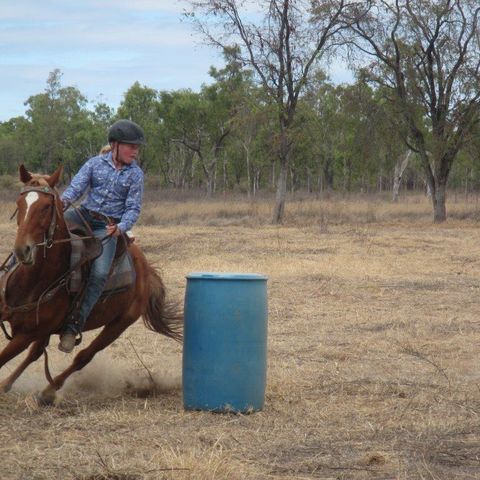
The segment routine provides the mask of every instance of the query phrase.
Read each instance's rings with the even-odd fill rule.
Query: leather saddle
[[[90,238],[93,234],[87,222],[83,224],[75,223],[67,223],[67,227],[71,238],[71,243],[72,249],[70,261],[71,274],[69,284],[69,291],[73,294],[81,294],[87,280],[91,262],[102,253],[102,243],[100,239],[96,238]],[[115,255],[109,275],[102,296],[111,295],[130,288],[135,282],[136,276],[131,256],[128,250],[128,245],[134,241],[124,233],[118,239]]]

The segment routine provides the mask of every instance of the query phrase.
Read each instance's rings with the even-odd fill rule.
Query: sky
[[[75,86],[93,104],[101,101],[117,109],[126,91],[137,81],[142,85],[158,90],[173,90],[189,88],[197,92],[203,83],[210,83],[208,72],[211,65],[218,67],[224,64],[220,52],[212,47],[202,45],[201,39],[194,31],[192,26],[182,15],[186,3],[177,0],[0,0],[0,122],[25,114],[25,103],[29,97],[45,91],[48,74],[58,68],[62,73],[62,86]],[[343,65],[334,65],[330,72],[333,81],[348,81],[349,75]]]

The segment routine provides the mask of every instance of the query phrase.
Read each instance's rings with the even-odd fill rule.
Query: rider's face
[[[140,145],[129,144],[121,143],[117,143],[113,145],[113,154],[115,160],[125,164],[131,164],[137,157],[140,149]]]

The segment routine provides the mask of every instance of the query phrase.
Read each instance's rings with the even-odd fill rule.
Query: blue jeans
[[[84,296],[77,315],[75,323],[68,323],[65,328],[70,330],[76,334],[80,333],[83,329],[88,317],[101,295],[106,284],[115,254],[117,242],[117,237],[112,236],[103,241],[103,251],[100,256],[95,259],[92,264],[87,282]],[[82,213],[92,229],[94,235],[98,238],[102,238],[106,236],[107,232],[106,227],[108,222],[92,218],[86,211],[82,209]],[[79,221],[77,213],[74,209],[70,209],[65,212],[64,216],[66,220]]]

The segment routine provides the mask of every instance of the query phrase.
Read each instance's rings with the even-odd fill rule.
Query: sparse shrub
[[[139,218],[138,224],[140,225],[149,226],[158,225],[158,220],[156,216],[152,213],[145,213],[147,214],[143,215]]]
[[[5,190],[15,190],[18,184],[18,178],[10,175],[0,175],[0,189]]]
[[[148,174],[149,175],[146,175],[144,180],[146,189],[153,190],[155,191],[161,189],[162,185],[161,178],[159,177],[161,176]]]
[[[319,232],[323,234],[327,234],[328,232],[328,219],[323,208],[320,209],[320,214],[318,219],[319,227]]]
[[[377,216],[376,212],[372,203],[368,203],[366,212],[365,217],[365,222],[368,223],[376,223],[377,221]]]

